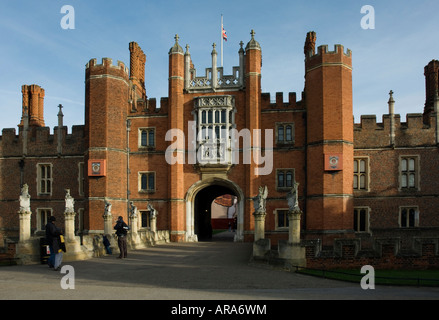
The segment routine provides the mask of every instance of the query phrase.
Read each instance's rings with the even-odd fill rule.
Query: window
[[[37,231],[44,231],[49,218],[52,214],[52,213],[51,209],[37,209]]]
[[[155,128],[140,128],[139,131],[139,138],[140,136],[139,143],[139,147],[147,148],[151,148],[155,147]]]
[[[197,160],[199,164],[227,164],[231,162],[231,130],[234,126],[234,97],[225,95],[227,96],[205,96],[196,98],[193,115],[197,123]]]
[[[278,229],[283,228],[287,228],[289,227],[288,210],[289,209],[278,209],[275,211],[276,227]]]
[[[276,172],[276,188],[277,190],[288,189],[288,190],[293,187],[293,184],[295,180],[294,174],[294,169],[277,169]]]
[[[141,227],[144,228],[150,228],[150,211],[140,211],[141,217]]]
[[[368,158],[354,158],[354,185],[353,183],[354,190],[368,190],[369,188],[369,178],[368,180],[369,175],[369,171]]]
[[[155,190],[155,172],[140,172],[139,175],[139,192],[154,192]]]
[[[84,179],[84,164],[85,163],[82,162],[78,163],[78,187],[79,195],[82,196],[84,195],[85,177]]]
[[[293,144],[294,142],[294,123],[277,123],[276,126],[277,127],[276,134],[276,140],[278,144]]]
[[[400,185],[401,189],[405,190],[414,189],[418,189],[419,175],[419,162],[417,156],[405,156],[400,158]]]
[[[50,195],[52,192],[52,164],[37,164],[37,170],[38,190],[38,194],[42,195],[46,194]]]
[[[354,224],[353,228],[355,232],[368,232],[369,230],[369,208],[365,207],[363,208],[354,208]]]
[[[399,224],[401,228],[405,228],[416,227],[419,225],[419,209],[416,207],[401,207],[400,210]]]

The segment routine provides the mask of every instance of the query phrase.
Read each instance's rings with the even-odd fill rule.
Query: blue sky
[[[167,96],[168,52],[174,41],[174,35],[178,32],[182,47],[189,43],[192,59],[199,75],[204,74],[204,69],[211,66],[212,43],[216,42],[220,49],[220,22],[222,13],[229,40],[224,43],[224,74],[231,74],[233,66],[238,65],[239,42],[248,43],[251,29],[256,31],[256,40],[261,44],[263,60],[262,75],[262,90],[273,95],[277,92],[284,92],[284,100],[288,99],[288,92],[296,92],[299,98],[304,86],[304,63],[303,46],[306,34],[310,30],[317,32],[317,46],[327,44],[331,51],[334,44],[341,44],[353,51],[353,85],[355,122],[359,122],[362,114],[376,114],[379,122],[388,111],[387,101],[389,91],[394,90],[395,112],[401,115],[403,122],[407,113],[422,113],[425,100],[424,66],[433,59],[439,59],[438,22],[437,15],[439,4],[437,0],[398,1],[390,0],[373,1],[359,0],[328,1],[226,0],[220,1],[200,0],[132,0],[128,1],[76,0],[14,0],[0,0],[0,112],[0,128],[16,128],[21,118],[21,85],[26,84],[37,84],[45,89],[45,124],[53,129],[57,124],[58,104],[63,104],[64,124],[68,126],[84,124],[84,84],[85,66],[89,59],[107,57],[122,61],[129,67],[129,41],[137,41],[147,55],[145,75],[147,96],[158,100]],[[71,5],[75,11],[75,30],[62,29],[60,23],[65,14],[60,12],[63,5]],[[360,22],[364,16],[360,9],[365,5],[372,5],[375,11],[375,29],[362,29]]]

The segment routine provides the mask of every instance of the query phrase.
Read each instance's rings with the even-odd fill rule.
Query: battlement
[[[86,66],[86,70],[87,74],[91,73],[95,74],[102,74],[115,73],[127,79],[129,78],[129,70],[127,66],[121,61],[117,60],[117,65],[113,65],[113,59],[104,57],[102,60],[101,64],[97,64],[97,58],[90,59]]]
[[[26,147],[23,147],[24,132],[20,129],[17,135],[15,128],[6,128],[2,130],[2,134],[0,137],[0,156],[6,157],[11,156],[15,156],[22,157],[24,152],[26,156],[57,156],[58,152],[57,143],[59,134],[62,135],[61,143],[62,145],[63,155],[74,155],[83,154],[85,150],[85,146],[84,142],[85,132],[83,125],[72,126],[72,132],[68,134],[68,129],[65,125],[60,131],[57,126],[53,128],[53,134],[50,133],[50,127],[39,127],[29,128]]]
[[[401,122],[401,117],[398,113],[394,115],[395,142],[395,146],[421,146],[436,145],[435,136],[435,118],[431,116],[428,124],[424,123],[424,119],[423,114],[417,113],[410,113],[406,115],[406,122]],[[382,116],[382,122],[377,122],[376,115],[362,115],[359,123],[354,123],[354,142],[355,148],[369,148],[386,147],[390,145],[391,117],[389,113]]]
[[[296,92],[288,92],[288,100],[286,103],[284,100],[284,92],[276,92],[274,102],[271,98],[271,93],[262,93],[261,98],[262,110],[285,109],[298,109],[302,108],[301,100],[297,101],[297,96]],[[303,96],[302,99],[303,101]]]
[[[305,58],[305,63],[306,71],[309,71],[315,68],[325,66],[331,66],[340,65],[352,69],[352,51],[348,48],[345,52],[344,45],[336,44],[333,51],[328,51],[328,45],[322,45],[317,48],[317,53],[315,53],[311,50],[306,53]]]

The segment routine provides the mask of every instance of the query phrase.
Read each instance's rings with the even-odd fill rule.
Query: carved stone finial
[[[390,98],[389,96],[389,101],[388,102],[390,103],[395,102],[393,98],[393,93],[395,93],[391,90],[390,90],[389,94]]]
[[[251,39],[248,43],[246,47],[246,50],[251,49],[256,49],[261,50],[260,44],[256,41],[254,37],[255,36],[255,32],[252,28],[250,35],[251,33]]]
[[[62,109],[63,108],[62,104],[59,104],[58,108],[59,107],[58,117],[59,116],[63,116]]]
[[[174,38],[175,39],[175,43],[173,47],[170,49],[169,53],[171,54],[176,53],[183,54],[183,50],[179,44],[178,42],[179,38],[178,34],[176,34]]]

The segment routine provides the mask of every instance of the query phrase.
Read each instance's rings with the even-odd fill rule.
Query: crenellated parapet
[[[431,146],[436,145],[436,124],[434,115],[430,116],[427,123],[424,122],[424,115],[419,113],[410,113],[406,115],[406,121],[402,123],[400,114],[394,114],[394,133],[395,137],[394,144],[395,147],[409,147]],[[359,123],[354,123],[354,143],[355,149],[391,147],[390,135],[392,126],[390,114],[384,114],[381,122],[377,122],[376,115],[362,115]]]
[[[72,132],[68,134],[68,128],[63,126],[62,130],[58,130],[58,127],[54,127],[52,135],[49,127],[38,127],[32,129],[32,134],[25,136],[21,130],[18,134],[14,128],[6,128],[2,130],[2,134],[0,137],[0,157],[45,156],[49,157],[52,156],[81,155],[85,152],[84,135],[84,125],[77,125],[72,127]],[[63,145],[63,154],[58,153],[58,141]],[[23,149],[22,147],[26,138],[26,154],[23,154]],[[60,133],[62,137],[58,140],[58,135]]]
[[[334,51],[328,51],[328,45],[322,45],[317,48],[317,53],[310,51],[308,53],[305,57],[306,72],[309,72],[316,68],[324,66],[342,66],[351,70],[352,68],[352,52],[349,48],[345,50],[343,45],[339,44],[334,44]]]
[[[103,77],[101,76],[110,75],[122,79],[128,82],[129,80],[129,70],[127,66],[121,61],[117,61],[117,65],[113,65],[113,60],[110,58],[102,58],[101,64],[97,64],[97,59],[95,58],[90,60],[86,65],[86,80],[90,78]]]
[[[284,100],[284,92],[276,92],[273,100],[270,93],[261,93],[261,107],[262,111],[266,110],[289,109],[302,109],[304,104],[302,103],[303,99],[298,101],[296,92],[288,92],[288,101]]]

